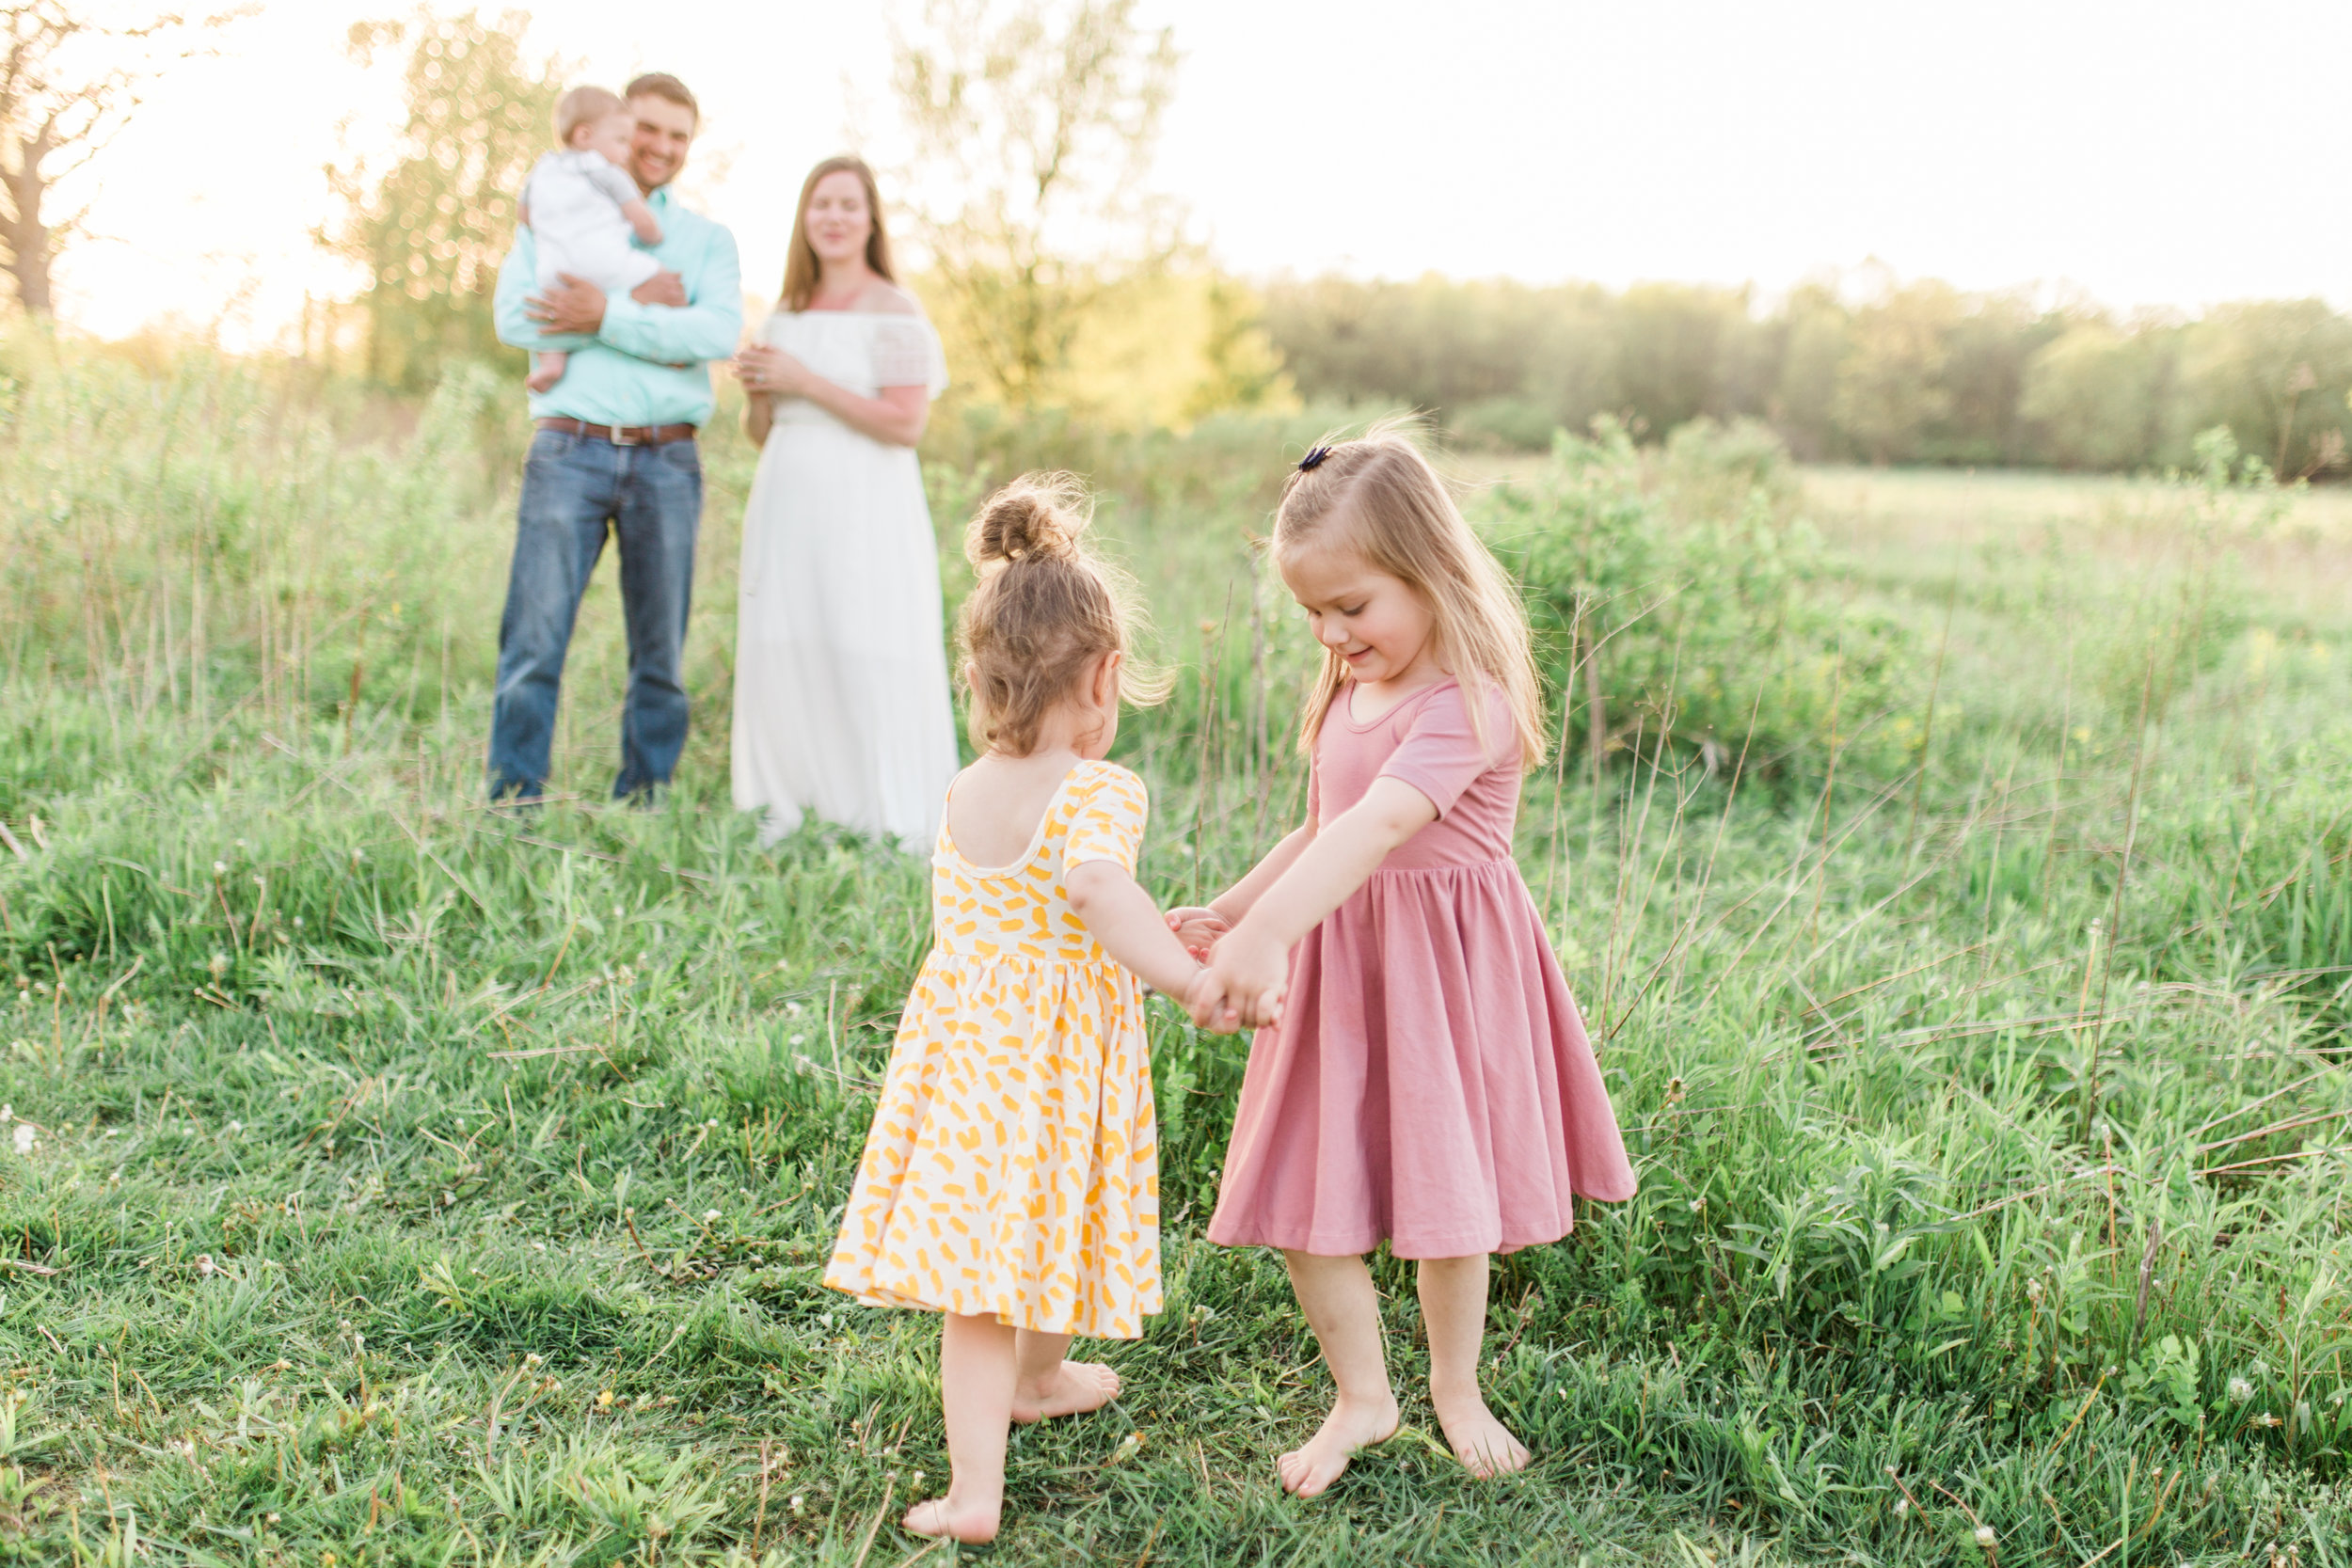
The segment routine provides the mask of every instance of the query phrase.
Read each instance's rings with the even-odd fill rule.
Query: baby
[[[661,241],[662,230],[628,172],[633,119],[622,100],[603,88],[583,86],[564,93],[556,109],[556,130],[564,150],[542,154],[526,181],[521,219],[532,233],[536,254],[535,281],[541,293],[558,286],[564,274],[591,282],[609,294],[627,293],[660,269],[653,255],[629,244],[631,234],[649,246]],[[568,355],[559,350],[537,351],[527,385],[533,393],[549,390],[564,374]]]

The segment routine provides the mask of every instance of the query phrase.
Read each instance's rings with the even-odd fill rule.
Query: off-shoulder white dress
[[[733,801],[739,810],[763,813],[763,843],[792,832],[805,814],[920,848],[937,834],[944,796],[959,767],[946,653],[937,548],[915,451],[868,438],[807,400],[779,398],[748,501],[742,539],[732,740]],[[818,374],[866,397],[892,386],[924,386],[934,398],[947,384],[937,335],[921,314],[865,311],[775,312],[763,326],[760,341],[788,352]]]

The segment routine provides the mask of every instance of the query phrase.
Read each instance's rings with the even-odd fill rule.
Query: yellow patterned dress
[[[934,944],[912,988],[825,1283],[868,1304],[993,1316],[1009,1326],[1101,1338],[1135,1338],[1160,1304],[1156,1148],[1143,1007],[1137,980],[1107,955],[1068,907],[1062,884],[1066,866],[1105,859],[1133,873],[1149,807],[1141,781],[1116,764],[1083,761],[1062,782],[1025,856],[1009,867],[977,867],[962,859],[943,821],[933,858]]]

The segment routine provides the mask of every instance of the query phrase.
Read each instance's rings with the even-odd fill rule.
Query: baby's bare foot
[[[1104,1364],[1064,1361],[1035,1386],[1025,1382],[1016,1386],[1010,1412],[1012,1420],[1025,1425],[1048,1418],[1087,1412],[1100,1408],[1117,1397],[1122,1386],[1118,1374]]]
[[[1398,1429],[1398,1408],[1392,1397],[1384,1397],[1376,1402],[1357,1402],[1342,1397],[1308,1443],[1278,1457],[1278,1473],[1286,1491],[1304,1499],[1319,1496],[1346,1469],[1355,1451],[1388,1440]]]
[[[1001,1499],[993,1503],[958,1503],[951,1493],[948,1497],[926,1500],[914,1505],[905,1515],[901,1524],[910,1533],[932,1539],[950,1537],[960,1542],[977,1544],[993,1541],[1000,1529]]]
[[[1523,1469],[1530,1462],[1530,1452],[1492,1414],[1475,1389],[1464,1396],[1444,1401],[1433,1400],[1433,1407],[1453,1451],[1474,1478],[1488,1479]]]

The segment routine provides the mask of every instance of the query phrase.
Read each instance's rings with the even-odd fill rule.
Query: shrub
[[[1835,754],[1874,771],[1902,765],[1919,732],[1910,714],[1915,662],[1910,630],[1883,612],[1829,598],[1822,545],[1795,511],[1796,488],[1784,448],[1759,425],[1699,422],[1678,435],[1653,476],[1622,426],[1603,420],[1592,439],[1559,438],[1550,464],[1534,477],[1483,492],[1476,520],[1525,592],[1544,675],[1565,705],[1562,736],[1596,758],[1616,751],[1649,755],[1661,747],[1694,754],[1709,771],[1726,765],[1773,771],[1824,771]]]

